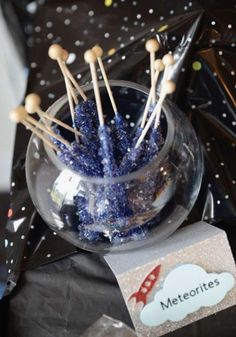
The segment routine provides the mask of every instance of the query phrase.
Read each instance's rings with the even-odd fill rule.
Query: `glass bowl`
[[[202,152],[195,133],[191,125],[184,114],[170,101],[165,100],[163,106],[160,126],[164,140],[164,144],[157,156],[140,169],[127,175],[111,178],[106,178],[86,176],[72,170],[63,164],[58,158],[54,151],[33,134],[28,145],[26,160],[26,175],[29,192],[36,209],[52,230],[69,242],[82,249],[104,253],[109,251],[114,252],[133,249],[146,245],[150,245],[164,239],[173,233],[182,223],[189,213],[198,195],[201,183],[203,168]],[[118,110],[129,123],[130,134],[134,133],[143,112],[148,93],[147,89],[134,83],[123,81],[110,81],[114,97],[117,104]],[[68,101],[66,95],[59,99],[48,109],[47,113],[66,122],[70,119],[68,111]],[[107,125],[114,123],[114,115],[103,82],[99,82],[103,108]],[[82,88],[89,98],[94,99],[92,85],[88,84]],[[118,201],[117,195],[122,195],[122,206]]]

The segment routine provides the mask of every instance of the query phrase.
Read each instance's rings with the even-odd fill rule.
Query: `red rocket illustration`
[[[129,301],[133,298],[137,299],[136,300],[136,303],[141,302],[145,305],[144,306],[146,305],[147,298],[149,294],[150,293],[159,277],[160,272],[161,268],[161,265],[159,265],[153,269],[147,276],[142,283],[138,291],[134,293],[129,297],[128,301]]]

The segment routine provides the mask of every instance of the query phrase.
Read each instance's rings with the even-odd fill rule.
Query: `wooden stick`
[[[163,83],[162,88],[160,93],[160,97],[158,102],[149,119],[138,140],[135,146],[137,149],[145,137],[155,118],[155,117],[158,118],[158,122],[159,120],[161,111],[163,102],[164,102],[166,95],[173,93],[175,90],[175,83],[171,81],[167,81]]]
[[[156,71],[154,77],[154,86],[151,87],[144,111],[142,120],[141,124],[141,128],[144,128],[146,120],[151,103],[151,99],[153,98],[153,91],[156,91],[156,83],[157,83],[160,72],[164,70],[164,66],[161,60],[159,59],[157,59],[154,63],[154,68]]]
[[[34,93],[30,93],[32,94],[27,95],[25,99],[25,107],[28,113],[32,114],[36,112],[41,119],[46,121],[47,125],[47,128],[52,131],[53,131],[48,123],[48,119],[49,120],[55,123],[72,132],[76,135],[81,136],[83,135],[78,131],[75,129],[74,129],[65,123],[64,123],[56,118],[49,115],[43,111],[42,111],[40,107],[41,101],[40,96]]]
[[[91,50],[87,50],[84,55],[84,58],[86,62],[90,65],[90,69],[93,85],[95,97],[95,99],[97,107],[98,115],[100,126],[104,126],[104,119],[102,107],[100,94],[97,77],[96,69],[95,65],[96,59],[96,54]]]
[[[38,131],[36,127],[34,127],[29,123],[26,121],[22,121],[22,123],[27,129],[31,130],[33,134],[34,134],[44,142],[50,147],[57,152],[60,151],[59,148],[48,139],[45,137],[43,135],[40,131]]]
[[[93,47],[92,50],[96,55],[99,66],[101,70],[102,76],[104,80],[105,85],[109,96],[109,98],[111,102],[113,110],[116,116],[118,112],[117,108],[113,95],[106,73],[102,60],[103,51],[101,47],[97,45]]]
[[[34,127],[29,123],[26,120],[27,116],[27,112],[25,108],[23,106],[19,106],[19,107],[11,111],[9,115],[10,119],[15,123],[20,123],[24,125],[25,127],[29,129],[36,135],[44,142],[49,146],[56,151],[59,151],[58,147],[45,137],[44,137],[42,133],[40,132]]]
[[[154,85],[154,81],[155,71],[154,67],[155,55],[156,51],[159,50],[160,45],[156,39],[151,39],[147,41],[145,45],[146,50],[150,53],[150,71],[151,83],[151,87],[155,86]],[[156,100],[156,93],[154,90],[152,93],[152,103],[154,104]]]
[[[62,58],[64,71],[66,75],[67,76],[83,99],[85,101],[87,100],[87,96],[85,94],[82,89],[77,82],[74,77],[67,65],[66,62],[68,60],[69,54],[67,50],[65,49],[63,49],[63,53]]]
[[[47,129],[41,124],[33,118],[28,115],[27,114],[26,121],[27,121],[41,130],[47,134],[48,134],[59,141],[65,145],[65,146],[70,147],[70,143],[62,137],[58,135],[52,131]]]
[[[78,100],[74,92],[74,90],[65,72],[63,62],[64,52],[63,48],[59,45],[58,44],[55,44],[51,45],[48,51],[49,57],[52,59],[57,61],[64,78],[66,88],[69,104],[71,116],[74,125],[74,107],[72,97],[74,100],[75,104],[78,104]]]

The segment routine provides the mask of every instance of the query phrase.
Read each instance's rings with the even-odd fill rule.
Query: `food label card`
[[[157,337],[236,304],[236,267],[226,235],[224,231],[203,222],[200,222],[179,230],[164,242],[148,248],[117,255],[111,254],[105,257],[116,276],[138,336],[143,337]]]

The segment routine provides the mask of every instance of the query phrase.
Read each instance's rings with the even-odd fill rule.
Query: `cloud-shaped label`
[[[215,273],[207,273],[202,267],[192,264],[185,264],[177,267],[168,274],[165,280],[162,288],[156,294],[153,301],[146,305],[142,310],[140,314],[140,318],[143,323],[148,326],[157,326],[162,324],[167,320],[175,322],[183,320],[187,315],[196,311],[203,307],[208,307],[216,305],[223,300],[229,290],[233,288],[235,282],[234,278],[230,273],[224,272],[219,274]]]

